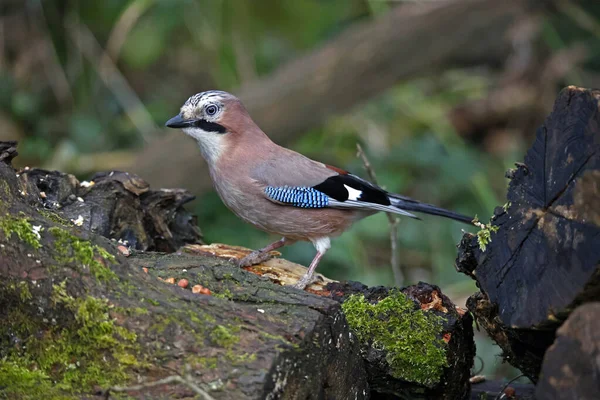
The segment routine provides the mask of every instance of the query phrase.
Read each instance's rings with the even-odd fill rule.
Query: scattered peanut
[[[128,257],[130,255],[130,251],[129,250],[126,246],[120,245],[116,248],[126,257]]]
[[[142,269],[144,273],[148,273],[148,268],[147,267],[143,267]]]
[[[195,294],[200,294],[211,295],[211,291],[207,288],[206,288],[201,285],[194,285],[192,288],[192,292]]]
[[[177,284],[179,287],[183,288],[187,288],[189,284],[189,281],[186,279],[180,279]]]
[[[164,281],[171,284],[175,284],[176,282],[174,277],[171,277],[164,280]]]

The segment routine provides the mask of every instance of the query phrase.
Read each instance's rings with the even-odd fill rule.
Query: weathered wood
[[[20,172],[20,179],[30,195],[39,200],[44,208],[57,212],[60,216],[69,221],[81,220],[82,229],[91,231],[105,237],[124,242],[133,249],[140,250],[171,252],[188,243],[201,243],[201,234],[195,218],[183,208],[184,204],[195,198],[188,191],[181,189],[150,190],[148,183],[136,175],[118,171],[96,174],[83,187],[73,175],[39,169],[28,169]]]
[[[16,154],[15,143],[0,143],[0,218],[0,360],[0,395],[9,398],[91,398],[112,386],[154,381],[190,370],[193,381],[215,399],[304,399],[308,398],[363,399],[380,392],[431,394],[432,399],[469,398],[468,372],[474,355],[470,316],[459,313],[438,288],[423,285],[405,289],[405,294],[360,286],[360,291],[342,290],[342,286],[323,287],[326,281],[313,285],[308,293],[273,282],[285,282],[292,268],[282,268],[283,260],[276,259],[248,270],[237,268],[230,258],[244,255],[241,249],[207,247],[187,246],[171,254],[135,250],[160,248],[157,243],[166,243],[169,251],[179,244],[199,239],[196,230],[189,236],[191,221],[181,205],[188,197],[184,191],[153,191],[140,179],[124,173],[96,175],[93,186],[83,187],[73,177],[60,173],[36,170],[23,171],[18,178],[8,161]],[[195,393],[185,385],[166,384],[127,393],[136,398],[192,397]],[[366,333],[396,331],[398,326],[412,326],[389,342],[373,341]],[[117,250],[117,243],[94,232],[128,240],[133,248]],[[402,306],[404,311],[371,309],[390,300]],[[365,302],[349,294],[370,292],[379,294]],[[371,344],[369,368],[365,368],[364,351]],[[168,230],[173,238],[172,242],[156,240]],[[406,353],[420,356],[407,361]],[[397,344],[405,346],[398,353]]]
[[[595,302],[582,305],[575,310],[558,330],[556,341],[546,352],[541,372],[541,379],[536,388],[536,398],[546,400],[568,400],[572,399],[585,400],[594,400],[600,398],[600,364],[598,360],[600,353],[600,303]]]
[[[537,379],[545,350],[553,341],[556,328],[578,304],[596,300],[600,295],[600,140],[599,91],[569,87],[562,91],[557,99],[552,113],[537,133],[535,142],[526,155],[525,162],[508,174],[511,179],[507,197],[507,206],[496,208],[492,223],[500,229],[491,235],[492,240],[484,252],[479,248],[476,237],[467,233],[462,241],[456,267],[476,279],[481,292],[468,300],[468,306],[481,324],[503,349],[505,359],[520,369],[533,380]]]

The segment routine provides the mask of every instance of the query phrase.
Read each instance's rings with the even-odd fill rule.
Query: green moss
[[[226,348],[231,348],[235,344],[239,342],[239,338],[233,334],[239,332],[239,327],[227,327],[220,325],[216,325],[212,330],[210,334],[210,338],[213,343],[219,346]]]
[[[154,333],[163,334],[170,324],[175,323],[175,321],[169,315],[155,314],[154,313],[153,318],[154,324],[150,325],[149,330]]]
[[[159,306],[160,304],[159,302],[153,299],[149,298],[145,298],[141,300],[149,303],[150,303],[150,304],[155,306]]]
[[[226,352],[225,356],[228,361],[230,361],[233,366],[240,365],[245,365],[256,360],[256,353],[249,353],[245,352],[240,354],[236,353],[234,350],[230,349]]]
[[[491,234],[498,231],[499,227],[491,224],[491,222],[486,224],[481,223],[475,215],[473,222],[474,225],[479,227],[481,229],[477,233],[478,244],[480,249],[485,252],[488,244],[492,241]]]
[[[386,360],[390,367],[392,376],[412,382],[430,386],[438,382],[447,364],[445,342],[440,339],[442,328],[442,318],[428,312],[423,311],[416,307],[414,303],[398,290],[375,304],[371,304],[361,295],[352,295],[341,305],[351,328],[363,345],[377,348],[386,352]]]
[[[145,315],[149,314],[149,311],[147,309],[139,307],[137,307],[132,310],[132,311],[134,315]]]
[[[300,345],[292,342],[281,335],[277,335],[271,334],[267,332],[261,331],[259,331],[259,338],[265,342],[270,340],[272,341],[276,341],[281,342],[284,346],[288,346],[295,349],[299,349]]]
[[[48,399],[50,398],[57,399],[61,398],[59,393],[53,386],[50,377],[40,370],[35,369],[31,369],[20,364],[6,359],[0,359],[0,387],[4,388],[3,394],[7,396],[1,398],[38,399]]]
[[[5,196],[9,196],[11,192],[8,182],[4,179],[0,181],[0,191],[1,189]]]
[[[34,248],[38,250],[41,246],[39,233],[34,230],[33,227],[27,218],[23,217],[17,217],[6,215],[0,219],[0,227],[3,231],[7,239],[10,239],[13,233],[16,234],[19,239]]]
[[[189,365],[192,369],[196,368],[207,369],[216,369],[218,365],[218,357],[200,357],[194,354],[185,357],[185,365]]]
[[[28,301],[32,299],[33,297],[29,289],[28,283],[25,281],[20,281],[16,286],[17,291],[19,292],[19,296],[21,300],[23,303]]]
[[[230,300],[233,299],[233,295],[229,289],[227,288],[224,289],[224,290],[219,293],[214,292],[213,291],[212,296],[217,298],[226,299]]]
[[[58,227],[52,227],[48,230],[56,239],[54,244],[57,255],[55,260],[65,263],[74,263],[81,264],[85,267],[88,267],[97,280],[104,281],[116,280],[117,276],[112,270],[104,265],[105,264],[97,259],[99,257],[110,262],[115,262],[115,257],[105,249],[86,240],[81,239]]]
[[[0,384],[8,398],[33,399],[41,398],[50,399],[75,398],[78,393],[89,393],[95,385],[106,387],[127,382],[132,367],[139,367],[142,363],[138,361],[139,350],[136,334],[116,324],[109,314],[111,307],[107,300],[92,297],[74,298],[68,295],[64,284],[54,286],[52,300],[58,309],[64,308],[66,321],[57,325],[48,325],[22,324],[14,313],[9,314],[7,328],[18,327],[19,335],[23,340],[22,346],[12,348],[6,356],[0,360]],[[24,319],[35,320],[34,316],[25,316]],[[15,308],[16,314],[26,315]]]
[[[56,213],[52,211],[45,209],[38,209],[37,211],[43,216],[49,220],[55,223],[65,226],[71,226],[74,224],[72,224],[67,220]]]
[[[18,298],[20,298],[21,302],[24,303],[32,299],[33,297],[30,291],[27,281],[20,281],[16,282],[14,281],[10,281],[5,284],[5,288],[10,292],[17,295]]]
[[[3,179],[4,180],[0,180],[0,190],[4,195],[5,196],[0,196],[0,210],[4,211],[6,209],[6,205],[2,197],[4,197],[4,199],[9,199],[11,198],[11,194],[10,187],[7,181]]]

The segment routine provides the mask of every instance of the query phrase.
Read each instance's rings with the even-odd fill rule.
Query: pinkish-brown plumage
[[[222,100],[224,111],[218,123],[225,127],[229,133],[223,152],[214,161],[209,163],[209,170],[215,188],[225,205],[240,218],[262,230],[294,240],[314,241],[320,238],[341,235],[358,217],[369,215],[364,212],[345,209],[324,208],[307,210],[274,203],[264,195],[265,186],[313,186],[338,173],[335,169],[310,159],[298,153],[275,144],[253,121],[240,101],[231,95]],[[192,111],[187,115],[195,115]]]

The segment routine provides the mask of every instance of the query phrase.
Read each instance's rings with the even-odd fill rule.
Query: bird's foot
[[[243,258],[236,262],[239,268],[243,267],[250,266],[261,263],[268,260],[272,258],[272,255],[267,252],[262,252],[259,250],[255,250]]]
[[[305,274],[299,279],[297,283],[293,285],[293,287],[298,289],[303,290],[310,284],[315,280],[313,275]]]

